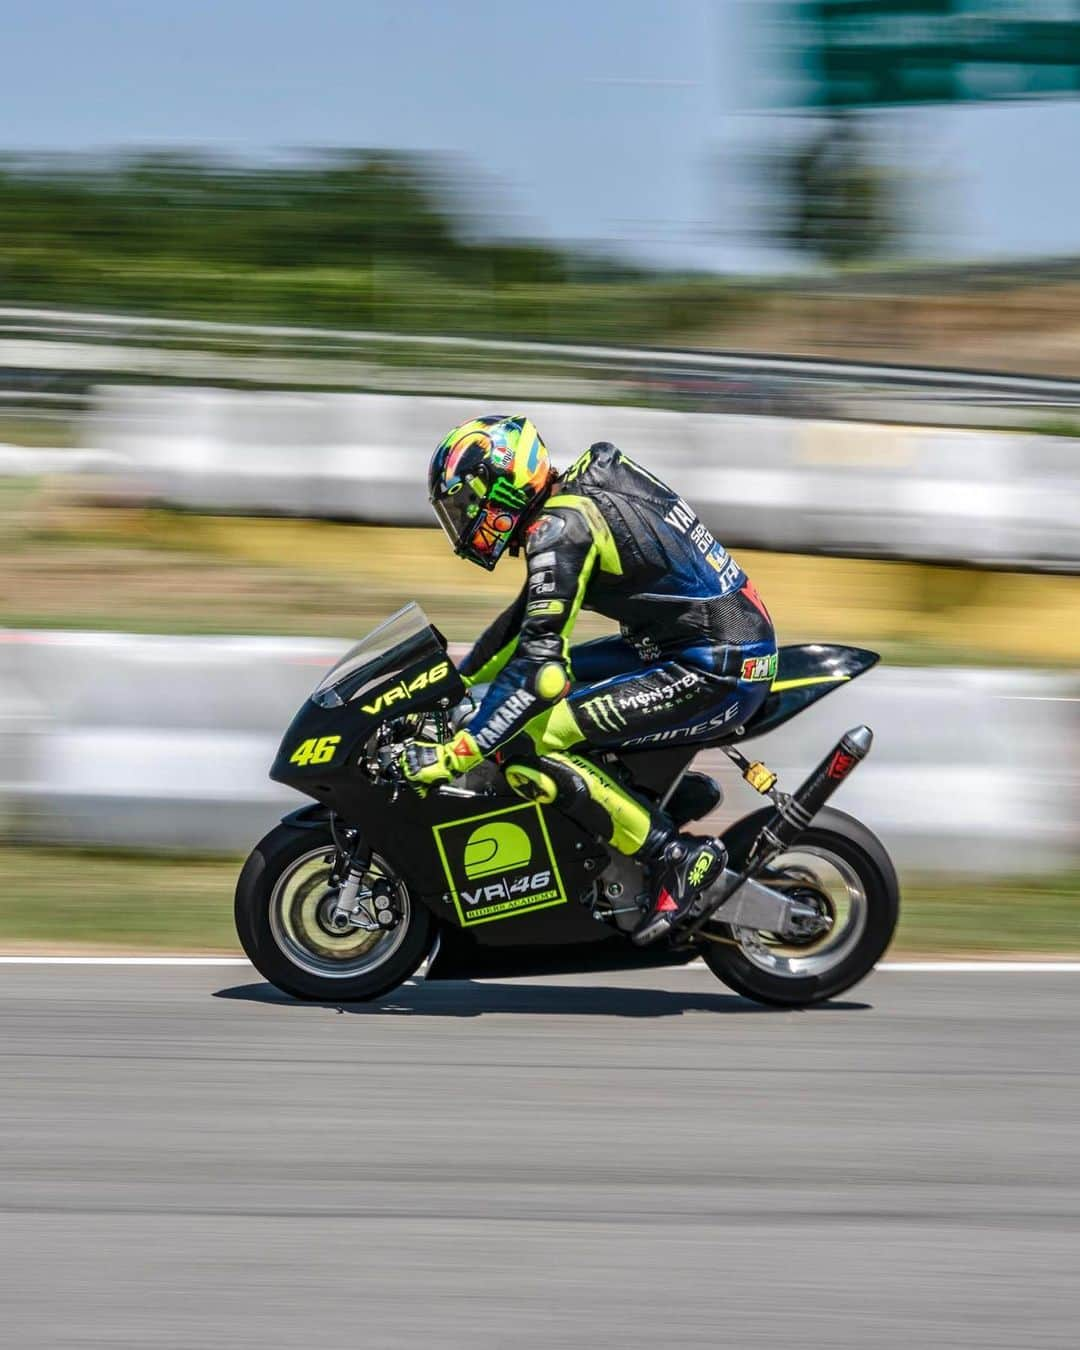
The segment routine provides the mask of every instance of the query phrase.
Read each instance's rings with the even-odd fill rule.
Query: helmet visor
[[[467,536],[471,529],[476,510],[475,501],[471,493],[459,491],[450,496],[440,496],[432,499],[432,504],[436,517],[456,552],[460,552]],[[469,515],[471,505],[473,514]]]
[[[489,501],[478,501],[475,492],[461,491],[434,498],[431,502],[437,518],[450,541],[456,554],[491,570],[508,546],[520,520],[521,512],[510,510]]]

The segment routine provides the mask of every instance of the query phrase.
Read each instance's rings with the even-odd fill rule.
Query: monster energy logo
[[[502,478],[497,478],[492,486],[490,493],[490,500],[496,504],[515,510],[523,508],[527,499],[525,493]]]
[[[598,727],[615,732],[626,725],[625,719],[619,711],[612,695],[602,695],[587,701],[581,704],[581,711],[588,714]]]

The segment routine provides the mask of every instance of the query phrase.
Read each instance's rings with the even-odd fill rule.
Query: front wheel
[[[330,886],[335,850],[329,827],[305,828],[282,823],[263,838],[250,855],[237,882],[234,913],[237,932],[246,955],[265,978],[283,991],[302,999],[337,1003],[370,1000],[390,991],[412,975],[432,949],[435,923],[427,908],[412,900],[405,884],[377,854],[373,854],[364,886],[380,885],[399,921],[392,929],[350,927],[341,933],[328,921],[337,892]]]
[[[855,818],[826,808],[790,850],[779,856],[758,879],[817,909],[827,923],[820,934],[795,943],[755,930],[718,925],[702,955],[714,974],[735,992],[761,1003],[802,1008],[836,997],[868,975],[891,942],[899,914],[899,886],[891,861],[878,839]],[[725,836],[734,868],[742,867],[754,839],[771,812],[767,809],[737,822]]]

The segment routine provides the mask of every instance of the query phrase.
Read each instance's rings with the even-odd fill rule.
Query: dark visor
[[[461,546],[473,523],[473,518],[469,513],[468,507],[474,500],[470,492],[460,491],[449,497],[441,496],[432,500],[433,509],[441,526],[456,550]]]

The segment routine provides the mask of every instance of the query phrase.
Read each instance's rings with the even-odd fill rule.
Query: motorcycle
[[[412,737],[444,742],[466,723],[483,691],[467,691],[437,630],[413,602],[361,640],[329,671],[297,714],[282,741],[269,776],[315,799],[287,816],[251,851],[237,883],[234,918],[245,953],[268,982],[301,999],[338,1003],[376,999],[408,980],[426,960],[427,980],[655,966],[701,958],[727,987],[759,1003],[802,1008],[836,997],[868,974],[892,940],[900,896],[894,868],[880,842],[861,822],[825,804],[871,748],[872,733],[865,725],[847,731],[793,794],[782,792],[771,770],[739,749],[877,664],[878,654],[857,648],[821,644],[780,647],[769,696],[745,726],[703,727],[696,743],[666,745],[662,731],[648,744],[596,753],[597,762],[684,827],[716,808],[722,793],[713,779],[689,767],[706,746],[721,749],[770,804],[738,820],[724,832],[729,866],[708,890],[719,906],[667,940],[639,949],[628,939],[649,899],[641,865],[610,849],[560,810],[517,797],[490,761],[421,797],[402,783],[397,766],[403,742]]]

